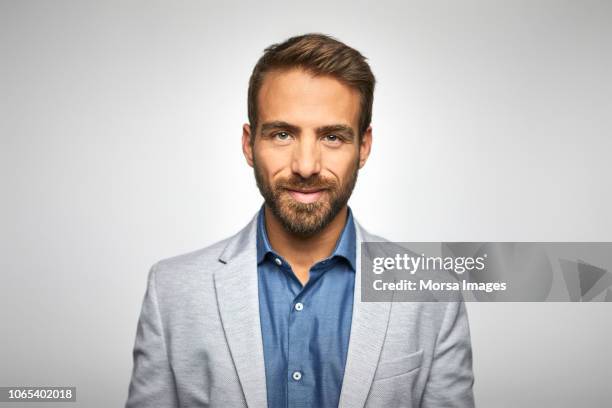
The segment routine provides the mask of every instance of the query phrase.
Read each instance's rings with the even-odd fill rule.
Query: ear
[[[253,150],[251,142],[251,130],[249,124],[245,123],[243,126],[242,139],[242,147],[243,153],[248,164],[252,167],[254,166],[253,157]]]
[[[359,151],[359,169],[361,169],[365,164],[369,156],[371,151],[372,141],[372,128],[373,127],[369,126],[364,133],[360,146]]]

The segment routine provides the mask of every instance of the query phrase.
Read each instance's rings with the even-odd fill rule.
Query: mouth
[[[319,200],[319,198],[324,194],[324,189],[312,189],[298,190],[286,189],[289,193],[296,201],[307,204],[309,203],[313,203]]]

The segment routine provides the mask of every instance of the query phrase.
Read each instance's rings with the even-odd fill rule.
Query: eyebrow
[[[318,134],[324,134],[336,132],[341,132],[347,135],[351,140],[355,138],[355,133],[351,127],[347,125],[343,124],[334,124],[332,125],[327,125],[319,127],[315,129]],[[268,122],[262,124],[261,132],[263,133],[269,130],[274,129],[281,129],[286,130],[292,133],[298,134],[302,131],[299,127],[283,121],[274,121]]]

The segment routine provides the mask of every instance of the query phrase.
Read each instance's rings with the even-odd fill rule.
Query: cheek
[[[280,174],[291,172],[290,150],[288,149],[281,149],[267,148],[263,146],[255,152],[256,161],[259,168],[266,178],[270,180]]]
[[[358,155],[356,151],[347,149],[343,151],[337,151],[331,152],[324,157],[324,168],[329,172],[335,175],[336,178],[343,182],[352,175],[358,165]]]

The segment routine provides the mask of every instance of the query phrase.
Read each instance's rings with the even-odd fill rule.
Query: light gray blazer
[[[133,355],[134,365],[126,408],[221,407],[267,407],[266,381],[259,312],[256,255],[256,215],[248,225],[234,236],[203,249],[157,262],[150,270],[147,289],[139,319]],[[357,265],[352,323],[346,364],[339,405],[344,408],[370,407],[377,408],[408,407],[434,408],[473,407],[473,382],[471,345],[465,305],[459,302],[421,302],[417,303],[361,302],[360,241],[385,241],[366,232],[355,219],[357,246]]]

